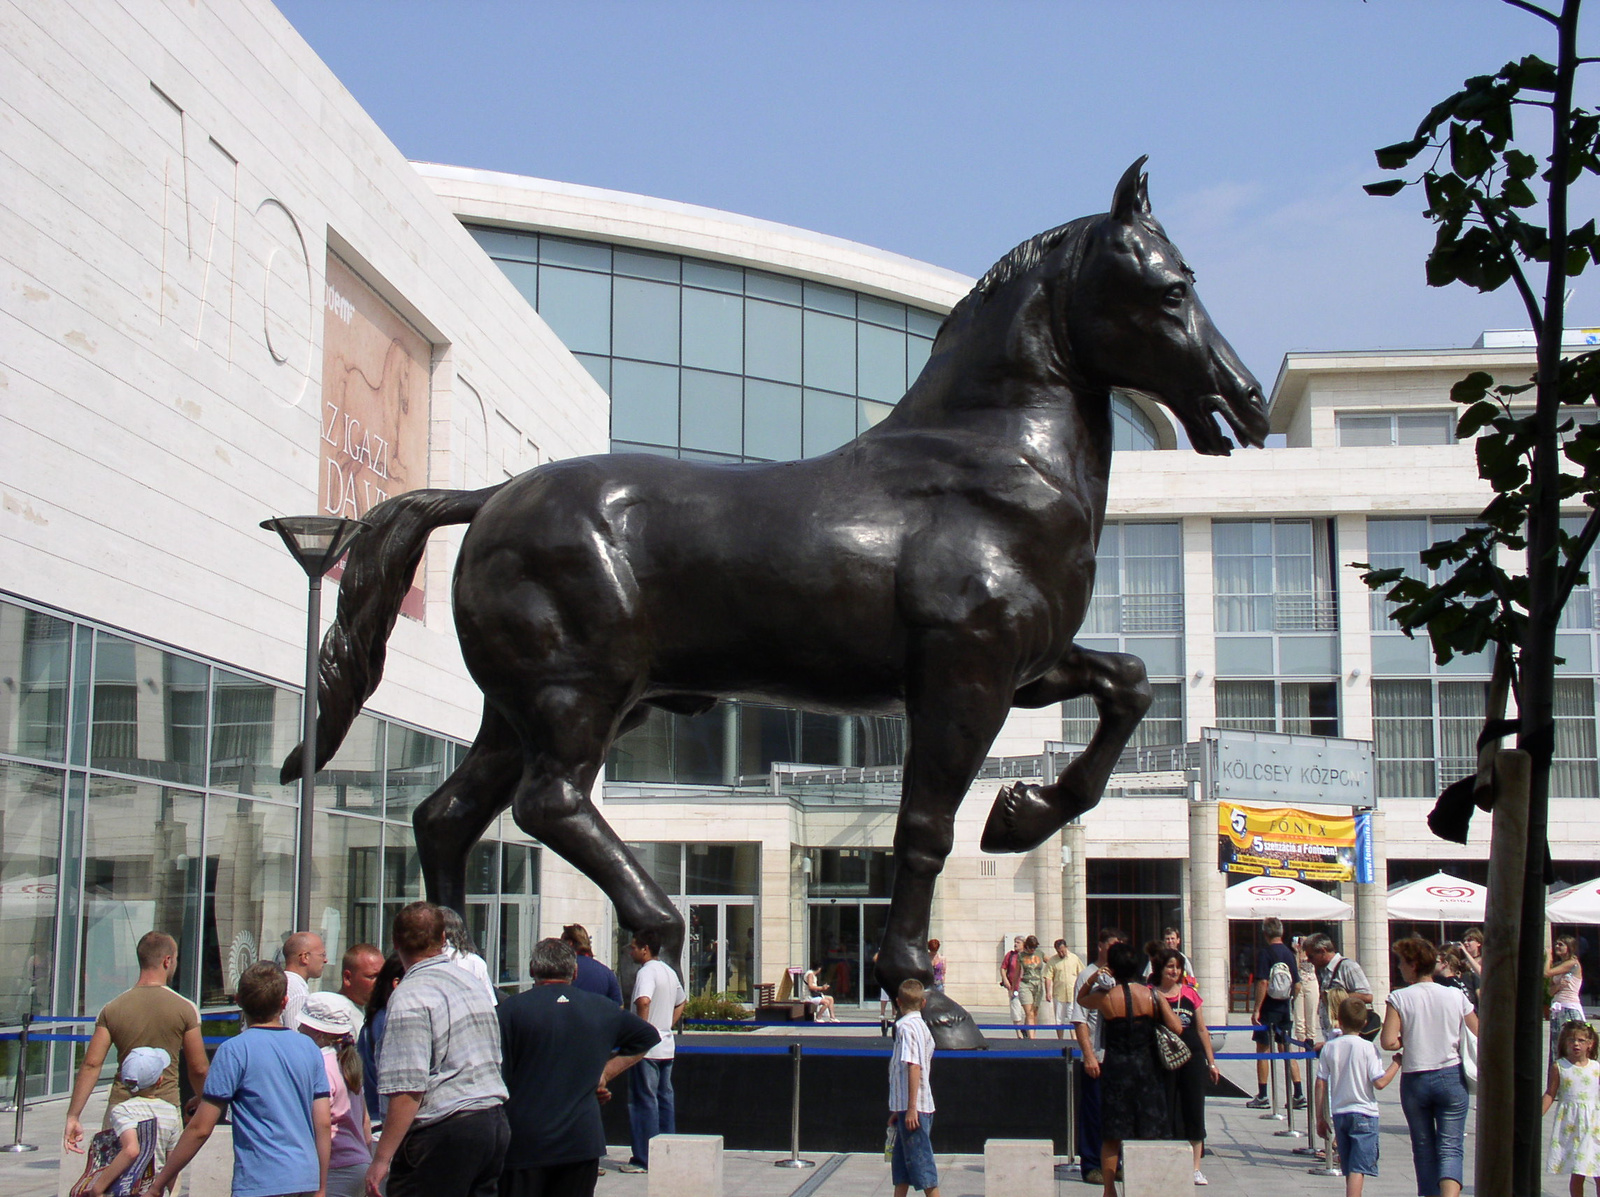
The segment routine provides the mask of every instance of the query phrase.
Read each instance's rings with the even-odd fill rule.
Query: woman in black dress
[[[1201,1169],[1205,1137],[1205,1098],[1210,1084],[1215,1084],[1219,1077],[1212,1042],[1200,1012],[1203,1003],[1197,991],[1185,981],[1183,955],[1176,950],[1163,948],[1155,955],[1152,986],[1167,1002],[1184,1028],[1182,1037],[1192,1057],[1176,1074],[1176,1089],[1173,1107],[1173,1137],[1189,1139],[1194,1152],[1194,1184],[1208,1184]]]
[[[1098,1011],[1103,1019],[1105,1054],[1100,1073],[1102,1132],[1101,1164],[1105,1197],[1115,1197],[1122,1142],[1128,1139],[1148,1140],[1172,1138],[1170,1111],[1173,1074],[1160,1067],[1156,1060],[1155,1031],[1157,1018],[1176,1035],[1184,1030],[1169,1004],[1140,981],[1147,958],[1130,944],[1113,944],[1107,955],[1107,966],[1115,984],[1108,990],[1097,989],[1091,975],[1080,989],[1077,1000],[1083,1008]]]

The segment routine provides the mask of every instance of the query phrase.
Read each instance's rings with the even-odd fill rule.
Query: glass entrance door
[[[705,902],[690,901],[685,912],[688,931],[686,989],[693,994],[729,992],[739,1001],[751,1000],[756,977],[755,908],[754,903],[725,901]]]
[[[824,902],[813,902],[810,907],[809,936],[810,953],[806,966],[817,968],[820,983],[828,985],[837,1003],[852,1005],[877,1002],[878,988],[872,976],[874,956],[882,939],[887,920],[888,904],[876,901],[844,901],[835,899]]]

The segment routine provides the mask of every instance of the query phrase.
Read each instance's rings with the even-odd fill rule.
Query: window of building
[[[1338,736],[1337,686],[1335,682],[1304,682],[1273,680],[1219,680],[1216,684],[1216,726],[1221,729],[1329,736]]]
[[[1099,931],[1113,927],[1123,932],[1127,942],[1141,949],[1148,941],[1159,940],[1165,926],[1182,927],[1183,902],[1181,861],[1167,858],[1092,858],[1087,861],[1086,898],[1088,926],[1066,936],[1074,951],[1082,944],[1086,959],[1092,956]]]
[[[1152,704],[1137,726],[1129,743],[1130,747],[1182,744],[1184,740],[1183,705],[1182,699],[1183,687],[1181,682],[1156,682],[1151,684]],[[1082,696],[1063,703],[1063,742],[1073,745],[1086,745],[1099,724],[1099,715],[1090,696]]]
[[[650,708],[643,723],[617,739],[607,757],[606,778],[611,782],[725,786],[739,785],[741,779],[768,775],[776,762],[819,766],[876,767],[902,764],[906,750],[905,722],[902,716],[834,716],[751,703],[720,702],[710,711],[692,718]]]
[[[1331,631],[1336,628],[1331,527],[1328,520],[1283,519],[1275,520],[1214,521],[1213,532],[1217,630],[1222,633]]]
[[[1127,397],[1117,393],[1112,393],[1113,447],[1114,451],[1144,451],[1160,449],[1159,435],[1154,422]]]
[[[1378,797],[1436,797],[1444,787],[1476,771],[1476,743],[1486,713],[1487,683],[1476,681],[1373,679],[1372,690],[1376,785]]]
[[[703,460],[782,461],[829,452],[876,423],[923,368],[942,316],[823,284],[715,263],[514,230],[474,228],[470,231],[612,399],[612,447]],[[1140,447],[1155,434],[1147,418],[1124,402],[1117,409],[1118,446]]]
[[[1346,447],[1443,445],[1455,443],[1456,413],[1448,411],[1432,412],[1380,412],[1336,413],[1336,426],[1339,446]]]
[[[1212,524],[1216,627],[1216,660],[1218,677],[1333,676],[1338,673],[1332,527],[1330,521],[1318,519],[1218,520]]]
[[[1457,538],[1469,527],[1469,522],[1458,518],[1435,516],[1398,518],[1371,518],[1367,519],[1368,560],[1376,569],[1403,568],[1408,575],[1434,585],[1448,579],[1454,568],[1448,565],[1428,570],[1421,565],[1421,552],[1436,543]],[[1372,625],[1372,663],[1374,676],[1439,673],[1488,675],[1493,664],[1490,653],[1455,658],[1443,667],[1436,664],[1426,634],[1407,638],[1390,617],[1393,604],[1377,590],[1369,596]]]

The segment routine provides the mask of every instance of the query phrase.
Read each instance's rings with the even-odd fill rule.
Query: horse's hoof
[[[926,999],[922,1014],[932,1033],[936,1048],[940,1050],[983,1050],[988,1046],[972,1017],[964,1008],[939,991],[930,989],[926,994]]]
[[[1093,801],[1075,800],[1059,786],[1043,787],[1033,783],[1017,782],[1001,789],[991,808],[980,842],[981,851],[994,854],[1027,852],[1038,846],[1073,819],[1094,805]]]

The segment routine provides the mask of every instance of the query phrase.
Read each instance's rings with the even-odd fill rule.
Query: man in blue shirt
[[[219,1048],[208,1072],[199,1108],[145,1193],[158,1197],[172,1189],[179,1174],[207,1140],[225,1109],[232,1110],[234,1157],[233,1197],[264,1197],[321,1192],[325,1189],[331,1142],[330,1091],[320,1049],[308,1037],[286,1029],[280,1021],[288,998],[284,970],[270,961],[260,961],[246,970],[240,978],[237,998],[248,1027]]]
[[[502,1040],[502,1069],[509,1095],[506,1108],[511,1134],[500,1184],[500,1197],[529,1197],[533,1194],[588,1197],[595,1191],[598,1161],[606,1152],[599,1105],[610,1097],[608,1084],[660,1041],[655,1027],[606,998],[575,987],[579,959],[565,940],[544,939],[535,946],[529,970],[536,987],[506,999],[497,1008]]]
[[[593,958],[591,939],[583,925],[573,924],[564,926],[561,939],[573,949],[576,955],[577,973],[573,984],[577,989],[599,995],[610,1000],[620,1007],[624,1004],[619,980],[613,970]]]

